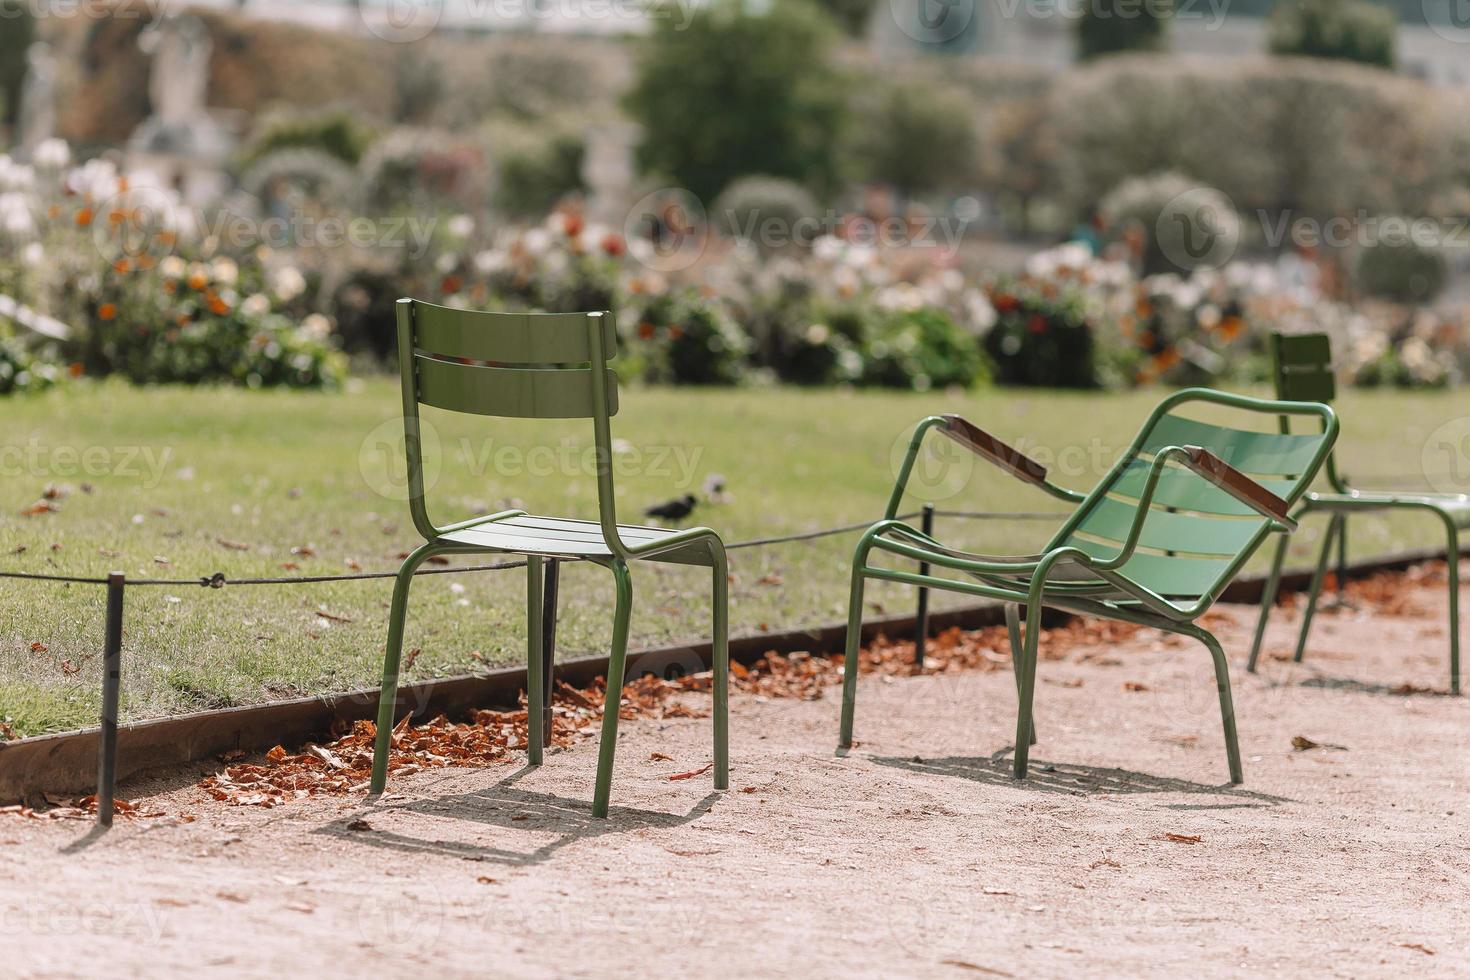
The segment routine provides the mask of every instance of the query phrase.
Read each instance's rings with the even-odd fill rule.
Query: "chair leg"
[[[1348,516],[1345,512],[1341,517],[1337,543],[1336,605],[1341,606],[1346,605],[1346,599],[1345,590],[1348,564],[1347,557],[1347,532]]]
[[[1278,595],[1281,575],[1290,540],[1284,534],[1280,536],[1268,579],[1260,601],[1260,609],[1246,672],[1255,673],[1268,621]]]
[[[390,610],[388,634],[377,719],[374,756],[369,793],[376,796],[384,792],[391,745],[391,734],[394,725],[400,662],[409,594],[414,575],[419,566],[438,549],[433,543],[427,543],[409,555],[402,565],[396,578]]]
[[[1023,648],[1022,637],[1019,620],[1019,604],[1007,603],[1005,607],[1005,615],[1011,650],[1013,672],[1019,697],[1021,687]],[[1035,745],[1037,741],[1036,730],[1033,718],[1030,730],[1030,744]]]
[[[1448,534],[1447,565],[1449,597],[1450,666],[1451,694],[1460,695],[1460,642],[1459,617],[1459,535],[1453,521],[1446,517],[1445,522]]]
[[[607,681],[607,685],[592,816],[600,819],[608,816],[611,781],[615,759],[621,694],[624,678],[630,615],[633,599],[631,579],[626,562],[619,559],[613,561],[610,566],[615,577],[617,597]]]
[[[542,628],[543,726],[543,745],[550,747],[552,740],[553,726],[552,705],[555,671],[555,651],[559,588],[560,560],[552,558],[546,561],[544,580]]]
[[[713,694],[714,760],[715,764],[714,787],[717,791],[729,789],[729,715],[728,568],[724,550],[720,549],[713,564],[713,639],[712,660],[714,689]]]
[[[528,635],[527,714],[527,738],[528,764],[540,767],[544,758],[544,741],[543,734],[545,693],[543,627],[544,605],[543,600],[544,560],[541,556],[527,556],[527,613]]]
[[[865,582],[863,571],[867,555],[867,551],[860,547],[854,558],[849,604],[849,613],[846,638],[839,746],[844,749],[851,747],[854,721],[856,692],[858,680]]]
[[[1332,553],[1333,543],[1341,527],[1341,515],[1334,515],[1329,523],[1317,565],[1312,579],[1297,646],[1293,658],[1296,663],[1302,661],[1310,628],[1317,606],[1327,566]]]
[[[1210,633],[1201,629],[1197,635],[1210,652],[1214,663],[1230,776],[1233,785],[1244,782],[1227,660],[1219,641]]]
[[[1019,705],[1016,733],[1014,765],[1014,777],[1023,780],[1027,773],[1029,758],[1029,749],[1033,732],[1033,708],[1036,667],[1038,653],[1041,613],[1040,597],[1034,597],[1027,605],[1022,659],[1018,693]]]

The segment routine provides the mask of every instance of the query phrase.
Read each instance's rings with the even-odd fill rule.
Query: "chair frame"
[[[938,588],[1004,602],[1019,702],[1014,759],[1015,778],[1025,778],[1035,733],[1032,714],[1042,607],[1152,627],[1197,639],[1208,649],[1214,662],[1231,782],[1243,781],[1227,662],[1217,638],[1194,622],[1210,607],[1269,533],[1290,533],[1297,526],[1288,511],[1321,465],[1336,438],[1338,423],[1331,409],[1321,404],[1263,400],[1204,389],[1183,389],[1166,398],[1154,410],[1127,451],[1090,493],[1084,494],[1050,483],[1043,466],[955,415],[930,416],[917,424],[883,518],[863,535],[856,548],[853,562],[839,743],[842,748],[851,748],[858,674],[864,588],[867,578],[894,581],[925,588]],[[923,439],[930,430],[939,431],[1019,479],[1056,498],[1078,505],[1040,555],[1000,558],[955,551],[895,518]],[[1154,426],[1176,407],[1193,401],[1266,414],[1314,417],[1322,423],[1320,442],[1285,500],[1201,446],[1169,445],[1154,450],[1126,537],[1112,558],[1100,558],[1065,542],[1141,454]],[[1158,483],[1171,462],[1178,463],[1265,519],[1214,582],[1192,601],[1182,605],[1128,578],[1125,567],[1137,551]],[[868,564],[875,547],[903,558],[970,574],[980,581],[969,582]],[[1081,567],[1093,582],[1054,580],[1058,572],[1070,566]],[[1121,600],[1105,597],[1105,591],[1122,594]],[[1020,611],[1025,608],[1023,635]]]
[[[1363,491],[1353,488],[1337,468],[1334,452],[1328,456],[1324,470],[1331,493],[1307,493],[1295,516],[1299,519],[1321,512],[1331,515],[1308,591],[1308,599],[1292,660],[1301,663],[1331,557],[1336,545],[1338,602],[1342,602],[1347,562],[1347,522],[1351,515],[1388,510],[1413,510],[1433,514],[1443,525],[1447,544],[1450,678],[1452,694],[1461,694],[1459,588],[1460,527],[1446,505],[1449,494]],[[1336,398],[1336,384],[1331,365],[1330,338],[1325,334],[1275,334],[1271,338],[1273,371],[1278,397],[1309,397],[1327,404]],[[1256,672],[1267,623],[1277,597],[1287,549],[1285,539],[1278,546],[1264,592],[1247,668],[1248,672]],[[1282,433],[1290,430],[1285,417],[1280,424]]]
[[[555,593],[555,567],[563,560],[588,560],[610,569],[614,579],[616,600],[593,808],[595,818],[608,816],[633,596],[630,562],[655,559],[677,550],[700,554],[712,571],[713,620],[714,788],[729,789],[728,729],[728,562],[722,538],[710,527],[689,528],[643,544],[624,541],[617,519],[609,417],[616,411],[616,383],[605,366],[616,352],[610,348],[616,335],[609,313],[561,314],[498,314],[451,310],[403,298],[397,302],[397,326],[410,514],[425,542],[407,556],[396,578],[390,610],[370,793],[379,796],[385,788],[410,587],[418,567],[436,555],[499,553],[522,554],[527,557],[528,689],[528,764],[541,766],[551,730],[541,722],[548,715],[550,646],[556,610],[543,604],[549,591]],[[580,318],[586,339],[571,344],[590,364],[572,369],[589,377],[589,393],[565,400],[537,396],[513,411],[457,410],[489,415],[515,415],[528,418],[582,417],[590,395],[601,537],[612,556],[549,554],[447,541],[445,535],[527,514],[522,510],[508,510],[438,527],[430,518],[425,499],[419,407],[422,397],[420,366],[426,353],[502,364],[495,339],[497,326],[525,329],[527,317],[536,325],[525,333],[533,338],[574,327]],[[417,344],[416,319],[420,310],[471,324],[461,351],[425,352]],[[507,382],[527,373],[523,364],[544,365],[547,349],[565,361],[568,343],[540,343],[524,341],[513,345],[522,361],[506,373]],[[532,388],[553,371],[538,372],[528,383]],[[473,386],[466,383],[464,397],[474,400]],[[551,378],[558,383],[565,380],[570,391],[576,378]]]

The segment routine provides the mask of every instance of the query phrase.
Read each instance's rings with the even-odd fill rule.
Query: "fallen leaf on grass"
[[[756,585],[777,586],[784,584],[784,580],[779,572],[772,572],[758,579]]]
[[[661,752],[654,751],[650,755],[650,761],[672,761],[671,757]]]
[[[1202,842],[1203,838],[1198,835],[1189,835],[1173,833],[1164,833],[1166,834],[1156,835],[1151,839],[1176,843],[1191,844],[1197,844]]]
[[[61,663],[60,667],[63,673],[68,676],[73,676],[80,672],[81,667],[68,658]]]
[[[340,615],[330,613],[319,608],[315,613],[319,617],[332,622],[345,623],[350,623],[354,621],[352,618]]]
[[[481,884],[493,884],[497,883],[497,879],[487,876],[478,876],[476,879],[476,883]]]
[[[682,773],[675,774],[668,777],[668,781],[674,781],[687,780],[698,776],[709,771],[713,768],[713,762],[698,769]]]
[[[44,644],[38,641],[31,643],[30,647],[31,653],[45,653],[49,652],[49,648]]]
[[[1147,686],[1141,683],[1135,682],[1125,682],[1124,689],[1131,692],[1145,692],[1149,690]]]
[[[19,511],[20,516],[29,517],[33,517],[56,512],[60,510],[59,506],[48,500],[41,500]]]
[[[221,538],[215,538],[216,543],[227,549],[235,551],[246,552],[250,550],[251,546],[247,543]]]

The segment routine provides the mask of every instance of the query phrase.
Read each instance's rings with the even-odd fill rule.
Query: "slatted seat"
[[[476,525],[442,535],[441,540],[463,544],[486,550],[564,559],[595,558],[612,559],[614,555],[598,522],[524,515],[518,515]],[[679,532],[661,528],[618,524],[617,531],[622,540],[634,546],[656,546],[677,536]],[[709,548],[697,542],[654,554],[648,560],[652,561],[707,566],[711,564]]]
[[[1446,533],[1448,565],[1450,684],[1452,693],[1460,693],[1459,578],[1460,531],[1470,529],[1470,496],[1458,493],[1430,493],[1395,491],[1363,491],[1352,488],[1337,468],[1335,457],[1329,454],[1324,471],[1331,491],[1307,493],[1301,508],[1301,516],[1322,512],[1331,515],[1310,588],[1294,656],[1296,663],[1302,661],[1328,565],[1335,545],[1338,559],[1337,594],[1341,603],[1346,579],[1348,520],[1354,514],[1399,510],[1415,511],[1436,517]],[[1330,338],[1322,334],[1274,335],[1271,340],[1277,397],[1331,402],[1336,395]],[[1276,597],[1285,556],[1285,541],[1277,550],[1263,598],[1248,665],[1250,672],[1256,669],[1269,616]],[[1291,438],[1285,418],[1279,424],[1284,438]]]
[[[509,553],[527,556],[529,764],[540,765],[551,736],[550,689],[553,669],[558,566],[564,560],[584,560],[605,566],[613,573],[616,595],[601,742],[592,811],[600,819],[608,814],[632,603],[630,563],[641,560],[706,566],[711,569],[713,605],[714,788],[728,789],[728,575],[725,548],[718,534],[709,528],[674,530],[618,524],[613,480],[610,420],[618,411],[617,378],[607,363],[615,354],[616,332],[610,313],[529,314],[464,311],[406,299],[396,305],[410,514],[425,543],[408,556],[398,576],[391,605],[370,792],[380,794],[385,788],[392,733],[399,709],[397,691],[409,591],[417,567],[437,554]],[[517,509],[440,527],[430,519],[425,499],[419,406],[483,416],[530,419],[589,419],[595,444],[599,520],[590,521],[534,516]]]
[[[883,519],[869,529],[855,551],[850,601],[840,743],[851,746],[865,580],[878,579],[964,593],[1004,601],[1020,703],[1014,764],[1017,778],[1025,776],[1034,730],[1031,717],[1041,608],[1045,606],[1163,629],[1201,640],[1214,660],[1232,782],[1242,779],[1226,661],[1218,641],[1196,623],[1268,535],[1295,529],[1288,509],[1302,498],[1336,439],[1337,423],[1329,407],[1316,403],[1261,400],[1190,388],[1164,399],[1110,473],[1087,495],[1050,483],[1045,468],[958,416],[931,416],[916,427]],[[1041,553],[1025,556],[994,556],[956,550],[895,518],[925,433],[935,429],[1037,489],[1077,506]],[[1289,415],[1315,419],[1321,430],[1311,435],[1233,427],[1195,419],[1182,410],[1197,407],[1235,410],[1255,425]],[[921,563],[918,572],[871,563],[874,552]],[[969,581],[931,574],[930,567],[965,573]],[[1019,610],[1026,608],[1024,637]]]

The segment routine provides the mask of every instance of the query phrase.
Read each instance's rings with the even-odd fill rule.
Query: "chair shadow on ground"
[[[696,803],[686,814],[676,814],[612,805],[608,820],[592,818],[590,801],[519,789],[514,784],[533,769],[526,766],[486,789],[467,793],[397,802],[370,803],[348,816],[318,828],[314,833],[406,854],[422,854],[529,867],[549,860],[558,850],[578,841],[645,828],[672,828],[689,823],[709,812],[723,793],[713,792]],[[425,837],[380,828],[374,823],[389,814],[416,814],[514,831],[533,842],[550,834],[550,838],[523,849]],[[359,821],[365,821],[370,829],[361,829]]]
[[[1274,806],[1292,801],[1226,783],[1214,785],[1120,769],[1032,760],[1025,780],[1014,779],[1010,757],[1013,749],[1008,746],[988,757],[868,757],[876,764],[913,772],[964,779],[984,784],[1038,792],[1072,795],[1128,795],[1158,793],[1175,793],[1224,797],[1235,802],[1215,804],[1173,804],[1171,809],[1232,809]]]

